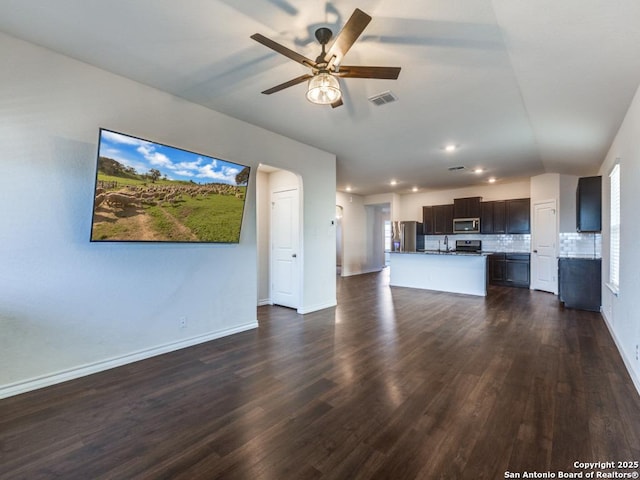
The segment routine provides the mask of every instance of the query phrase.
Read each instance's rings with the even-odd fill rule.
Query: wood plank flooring
[[[600,314],[563,309],[552,294],[491,286],[487,298],[388,287],[388,272],[338,279],[339,307],[302,316],[282,307],[259,307],[259,329],[0,401],[0,479],[457,479],[506,478],[505,473],[573,471],[573,462],[640,461],[640,401]]]

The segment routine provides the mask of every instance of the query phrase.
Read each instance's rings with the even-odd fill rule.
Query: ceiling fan
[[[311,69],[311,73],[305,74],[261,92],[268,95],[298,84],[308,80],[307,99],[313,103],[325,105],[329,104],[334,108],[343,104],[338,78],[398,79],[401,67],[357,66],[351,66],[341,65],[342,59],[358,38],[372,19],[369,15],[356,8],[352,15],[342,29],[327,52],[325,47],[334,35],[330,29],[323,27],[317,29],[314,35],[323,48],[320,54],[314,61],[258,33],[254,34],[251,38],[273,50]]]

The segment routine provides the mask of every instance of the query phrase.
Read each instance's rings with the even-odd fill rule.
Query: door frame
[[[270,191],[270,204],[272,207],[272,212],[275,204],[275,197],[277,194],[296,191],[297,201],[297,224],[291,228],[296,231],[297,236],[296,257],[294,264],[295,276],[295,281],[297,285],[296,297],[293,305],[282,305],[291,308],[300,309],[302,297],[302,267],[303,263],[302,244],[301,214],[300,201],[301,192],[299,187],[294,188],[283,188]],[[273,297],[273,292],[275,264],[276,259],[273,253],[274,249],[274,233],[278,227],[274,221],[274,216],[270,214],[270,221],[269,250],[270,254],[269,271],[269,283],[270,295],[272,304],[275,304]]]
[[[267,164],[259,163],[258,172],[264,174],[258,177],[262,180],[256,182],[256,235],[257,249],[258,291],[257,306],[268,305],[273,305],[271,288],[272,282],[271,234],[272,228],[271,207],[273,192],[297,189],[298,193],[298,234],[299,246],[297,275],[299,284],[298,313],[302,313],[304,302],[304,273],[305,269],[304,242],[304,191],[302,177],[296,171]],[[296,177],[295,181],[273,182],[272,174],[276,174],[280,172],[286,172]]]
[[[538,205],[549,204],[553,203],[553,208],[555,211],[554,235],[555,241],[554,256],[557,260],[559,253],[559,225],[558,202],[557,198],[550,198],[550,199],[535,201],[531,206],[531,217],[532,221],[531,240],[531,268],[530,277],[531,279],[536,278],[534,274],[538,272],[538,264],[537,257],[534,253],[536,242],[536,235],[537,235],[535,227],[536,223],[536,208]],[[548,292],[558,296],[558,276],[556,271],[555,276],[555,284],[553,292]],[[531,289],[535,289],[532,280],[530,287]]]

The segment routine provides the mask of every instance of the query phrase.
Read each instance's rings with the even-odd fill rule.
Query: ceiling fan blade
[[[400,73],[401,67],[388,67],[366,66],[340,66],[339,71],[335,72],[334,75],[343,78],[363,78],[386,79],[397,79]]]
[[[262,92],[261,93],[268,95],[282,90],[287,88],[301,83],[313,77],[313,75],[309,74],[304,75],[300,76],[288,81],[273,87]]]
[[[369,15],[356,8],[352,15],[346,23],[325,56],[325,60],[327,63],[331,62],[339,65],[342,59],[358,38],[372,19]],[[335,57],[333,61],[331,59]]]
[[[256,33],[250,37],[256,41],[289,58],[301,64],[311,68],[315,68],[316,62],[274,41],[260,34]]]
[[[331,105],[332,108],[336,108],[343,105],[343,102],[342,97],[333,103]]]

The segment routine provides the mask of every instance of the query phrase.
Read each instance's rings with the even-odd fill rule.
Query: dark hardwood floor
[[[0,479],[369,479],[455,479],[506,478],[505,472],[593,471],[573,468],[574,462],[615,461],[640,461],[640,401],[600,314],[559,308],[556,296],[522,289],[491,287],[487,298],[388,287],[387,272],[338,279],[339,307],[302,316],[281,307],[259,307],[259,329],[0,401]]]

